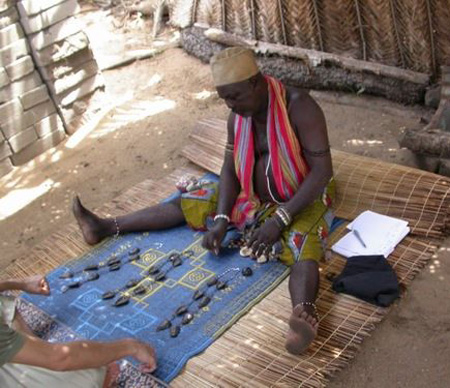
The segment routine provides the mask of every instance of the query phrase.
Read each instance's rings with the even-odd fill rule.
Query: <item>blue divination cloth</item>
[[[50,296],[22,295],[24,300],[32,303],[49,316],[58,324],[69,328],[80,338],[101,341],[108,341],[132,337],[151,344],[155,348],[158,359],[158,368],[154,375],[167,383],[178,374],[189,358],[203,351],[241,316],[279,284],[289,274],[289,268],[278,262],[259,264],[249,258],[240,257],[238,250],[222,249],[220,256],[216,257],[201,247],[202,234],[183,226],[160,232],[127,234],[116,239],[109,239],[86,254],[51,272],[47,276],[52,292]],[[107,265],[95,271],[82,271],[86,266],[105,262],[115,254],[123,263],[117,271],[110,271]],[[131,295],[133,290],[140,285],[146,285],[146,293],[132,296],[128,304],[118,307],[113,304],[123,294]],[[157,326],[165,320],[172,318],[172,326],[180,326],[178,337],[172,338],[168,329],[156,332]],[[210,303],[201,309],[193,298],[195,290],[203,290],[211,299]],[[193,320],[184,326],[181,322],[182,317],[173,314],[184,304],[193,315]],[[162,270],[167,271],[165,280],[155,282],[154,275],[148,275],[149,268],[163,265]],[[68,284],[85,279],[92,273],[99,273],[99,280],[83,282],[79,288],[71,288],[63,292]],[[208,287],[207,282],[215,276],[227,283],[226,288],[219,290],[214,286]],[[182,264],[174,268],[169,259],[171,253],[183,253]],[[128,262],[130,250],[140,248],[140,260]],[[121,289],[113,299],[103,300],[102,295],[107,291]],[[125,286],[131,279],[142,279],[139,284],[125,290]],[[253,272],[253,276],[243,277],[241,270],[249,266]],[[70,279],[61,279],[60,275],[72,270],[75,275]],[[73,338],[59,338],[59,340],[73,340]]]

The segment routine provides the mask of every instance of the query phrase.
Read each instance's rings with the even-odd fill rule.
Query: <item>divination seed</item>
[[[95,271],[99,269],[99,266],[97,264],[94,264],[86,266],[83,270],[86,271]]]
[[[133,290],[133,294],[136,295],[138,295],[143,294],[147,292],[147,288],[145,286],[141,285],[137,287]]]
[[[246,267],[242,269],[242,275],[246,277],[251,276],[252,276],[253,272],[251,268],[250,267]]]
[[[195,300],[197,300],[203,297],[204,296],[204,292],[200,290],[198,290],[194,293],[193,298]]]
[[[182,324],[185,325],[186,325],[192,321],[194,317],[194,315],[188,312],[188,313],[185,314],[182,319]]]
[[[76,288],[80,287],[81,283],[79,282],[73,282],[75,283],[71,283],[67,285],[69,289],[70,288]]]
[[[206,296],[207,297],[205,297],[200,301],[198,305],[200,309],[201,308],[202,308],[206,306],[210,303],[211,299],[212,298],[210,298]]]
[[[172,326],[170,329],[170,336],[173,338],[177,337],[179,335],[180,331],[180,327],[178,326]]]
[[[181,265],[182,265],[182,259],[180,257],[176,257],[178,258],[175,258],[172,262],[173,267],[177,267]]]
[[[194,251],[192,250],[188,250],[186,251],[185,252],[184,250],[183,255],[189,257],[194,255]]]
[[[168,258],[168,260],[173,262],[175,260],[179,258],[180,258],[180,254],[178,253],[172,253]]]
[[[64,285],[66,286],[61,287],[61,292],[64,293],[69,290],[68,286]]]
[[[183,305],[179,307],[178,307],[176,311],[175,310],[175,314],[179,316],[184,314],[188,312],[188,310],[187,306]]]
[[[129,256],[133,256],[139,253],[140,251],[140,249],[138,248],[134,248],[133,250],[129,251]]]
[[[106,300],[114,298],[116,294],[116,292],[112,291],[108,291],[104,293],[103,292],[102,299]]]
[[[61,279],[68,279],[73,277],[75,275],[71,272],[66,272],[62,274],[58,277]]]
[[[109,261],[111,262],[107,262],[107,266],[110,267],[114,266],[119,265],[121,264],[121,260],[120,259],[116,259],[114,260]]]
[[[131,288],[137,285],[140,281],[140,279],[133,279],[131,280],[130,280],[126,283],[125,287],[127,288]]]
[[[133,262],[138,260],[140,259],[140,255],[138,254],[131,256],[128,260],[129,262]]]
[[[129,303],[130,297],[125,295],[123,296],[122,296],[118,299],[115,301],[114,306],[118,307],[121,306],[125,305]]]
[[[218,278],[216,277],[211,278],[207,283],[208,288],[209,287],[213,286],[218,282]]]
[[[99,273],[90,273],[86,280],[89,281],[94,281],[99,279],[100,277]]]
[[[114,265],[118,263],[120,263],[121,260],[114,255],[113,256],[109,258],[106,262],[107,265],[109,266]]]
[[[166,275],[164,272],[162,272],[158,273],[155,277],[156,282],[157,281],[161,281],[165,279]]]
[[[242,257],[248,257],[252,255],[252,251],[251,248],[247,247],[248,246],[243,246],[240,250],[240,252],[239,252]]]
[[[153,275],[159,273],[159,268],[158,268],[155,266],[151,266],[148,270],[148,274]]]
[[[222,289],[226,288],[227,284],[226,282],[218,281],[216,285],[216,289],[218,290],[222,290]]]
[[[109,271],[116,271],[120,269],[121,267],[120,262],[119,264],[115,264],[110,266],[109,269]]]
[[[161,324],[157,326],[156,331],[161,331],[167,329],[172,326],[172,324],[170,320],[166,320],[161,323]]]

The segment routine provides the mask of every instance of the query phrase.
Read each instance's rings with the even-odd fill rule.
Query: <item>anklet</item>
[[[313,309],[317,319],[318,319],[319,316],[317,310],[316,304],[312,302],[301,302],[296,305],[307,306],[311,306]]]
[[[116,232],[114,236],[114,239],[117,239],[119,237],[120,231],[119,225],[117,219],[117,217],[115,217],[113,218],[116,228]]]

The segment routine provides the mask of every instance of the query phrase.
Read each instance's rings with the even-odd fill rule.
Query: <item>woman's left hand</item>
[[[253,254],[257,257],[261,256],[263,253],[267,258],[271,251],[272,245],[277,242],[280,238],[282,231],[279,226],[275,219],[271,217],[266,220],[260,227],[256,229],[250,237],[247,246],[252,249]]]

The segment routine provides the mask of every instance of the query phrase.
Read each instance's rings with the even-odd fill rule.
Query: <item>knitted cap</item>
[[[231,47],[233,48],[228,48],[214,55],[210,61],[211,69],[215,86],[221,86],[239,82],[246,80],[257,74],[259,71],[253,51],[251,49],[240,47]]]

